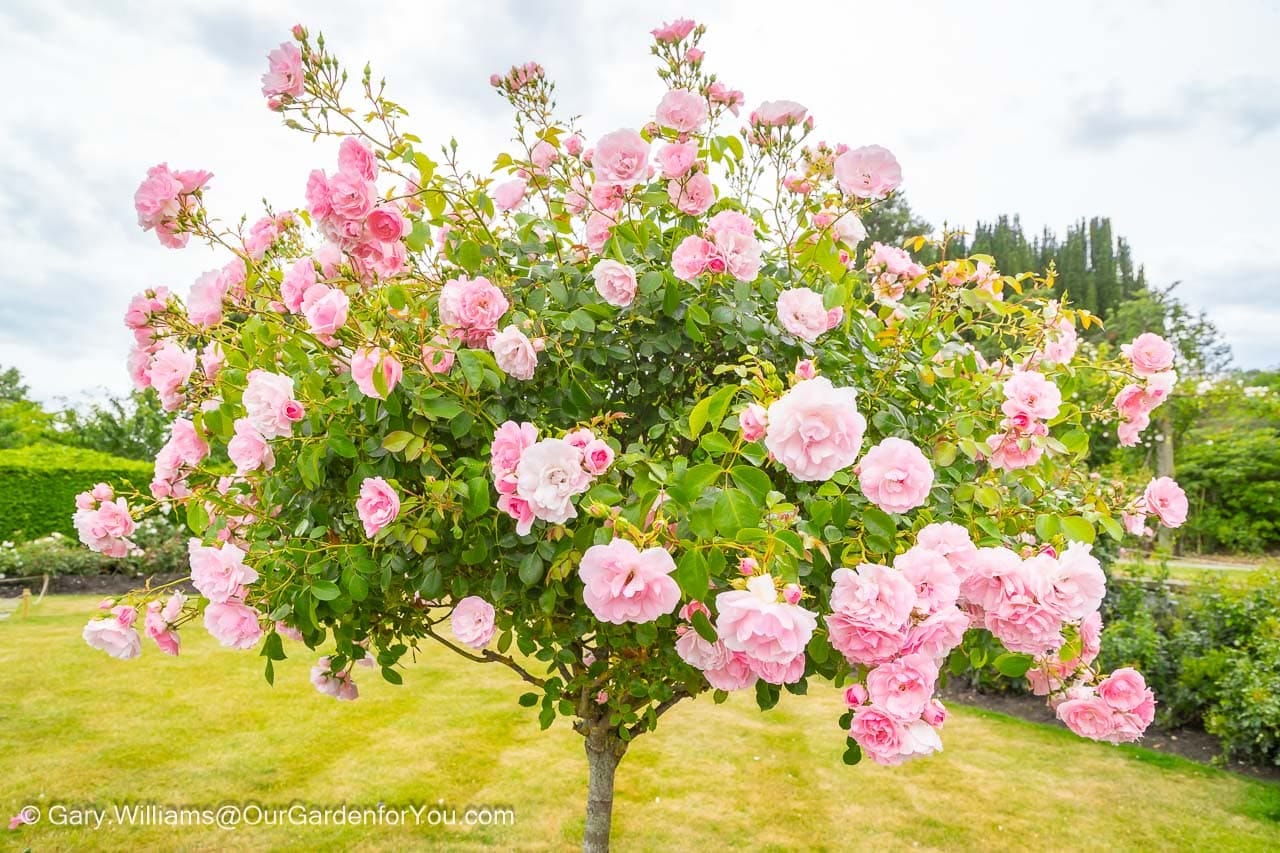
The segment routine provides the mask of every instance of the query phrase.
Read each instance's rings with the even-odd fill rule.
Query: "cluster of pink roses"
[[[185,498],[191,494],[186,481],[186,474],[207,457],[210,451],[209,444],[197,433],[192,420],[178,417],[172,424],[170,438],[158,453],[155,459],[154,477],[150,485],[150,491],[157,500]]]
[[[236,467],[237,474],[242,476],[254,470],[272,470],[276,460],[268,440],[292,435],[293,425],[305,416],[304,408],[294,397],[293,378],[255,369],[248,376],[248,383],[241,401],[247,414],[233,422],[234,436],[228,443],[227,454]]]
[[[672,256],[672,267],[677,278],[692,282],[705,272],[714,275],[727,273],[737,280],[751,282],[757,277],[761,261],[761,247],[754,235],[754,224],[749,217],[736,211],[724,210],[711,217],[702,236],[692,235],[685,238],[676,248]]]
[[[1171,477],[1164,476],[1152,479],[1141,496],[1134,503],[1131,509],[1122,513],[1122,520],[1129,533],[1138,536],[1150,535],[1151,531],[1145,526],[1147,515],[1154,515],[1163,526],[1173,528],[1181,526],[1186,520],[1189,504],[1184,490]]]
[[[614,461],[614,449],[588,429],[577,429],[560,438],[537,439],[538,431],[533,424],[508,421],[498,427],[491,445],[491,470],[499,496],[497,506],[517,521],[517,533],[527,536],[535,519],[561,524],[578,516],[572,498],[585,492],[596,478],[606,472]]]
[[[246,587],[258,579],[258,573],[244,563],[245,551],[232,543],[223,543],[220,547],[204,546],[199,539],[192,538],[189,543],[192,585],[208,600],[204,615],[205,628],[224,646],[239,649],[251,649],[261,637],[260,612],[244,603]]]
[[[676,569],[675,562],[667,551],[656,546],[641,551],[628,540],[615,538],[607,544],[590,546],[583,555],[579,567],[579,575],[584,585],[584,602],[599,621],[615,624],[649,622],[675,609],[681,595],[679,587],[671,575]]]
[[[1131,364],[1134,372],[1142,379],[1142,384],[1131,383],[1123,388],[1114,400],[1121,420],[1118,431],[1120,445],[1127,447],[1136,445],[1140,434],[1149,425],[1151,412],[1162,404],[1172,391],[1177,379],[1173,365],[1175,354],[1172,345],[1155,333],[1143,333],[1120,349]]]
[[[867,419],[857,410],[855,388],[835,387],[827,377],[811,377],[801,380],[766,409],[757,404],[750,404],[738,417],[745,441],[763,440],[768,451],[796,479],[804,481],[826,481],[837,471],[852,465],[859,456]]]
[[[338,158],[339,168],[333,176],[327,176],[323,170],[313,170],[308,180],[306,191],[308,207],[322,234],[350,257],[354,270],[365,280],[394,277],[404,269],[406,249],[402,239],[408,233],[407,220],[394,203],[380,203],[376,183],[378,164],[373,152],[360,140],[354,137],[345,137],[340,145]]]
[[[144,230],[154,230],[162,245],[171,248],[182,248],[188,243],[189,235],[180,229],[179,219],[181,215],[194,209],[199,200],[199,192],[212,177],[211,173],[201,170],[171,171],[167,164],[161,163],[148,170],[147,175],[135,193],[134,202],[138,223]]]
[[[1054,383],[1037,371],[1025,370],[1015,373],[1003,383],[1004,400],[1001,409],[1005,417],[1001,425],[1005,431],[987,437],[988,461],[993,468],[1012,470],[1028,467],[1039,461],[1044,452],[1043,440],[1048,434],[1048,428],[1044,421],[1057,416],[1062,403],[1061,393]]]
[[[839,325],[843,318],[843,307],[837,307],[827,310],[822,295],[807,287],[794,287],[782,291],[777,298],[777,311],[779,322],[786,331],[798,338],[810,343],[814,342],[825,332]]]
[[[291,42],[284,42],[268,54],[269,69],[261,76],[262,94],[269,99],[268,104],[273,109],[279,109],[285,98],[300,98],[304,91],[304,77],[301,51],[297,45]],[[294,27],[295,37],[301,38],[304,32],[299,25]]]
[[[717,637],[714,642],[708,641],[689,625],[678,625],[676,651],[685,662],[700,670],[714,688],[729,691],[749,688],[759,679],[772,684],[786,684],[798,682],[805,672],[805,649],[817,625],[817,614],[800,606],[802,591],[798,584],[786,584],[780,592],[772,575],[754,573],[757,567],[754,560],[744,560],[743,570],[752,572],[740,588],[719,593],[715,600],[717,615],[714,625]],[[681,618],[692,621],[694,613],[710,614],[705,604],[694,601],[681,608]]]
[[[115,558],[123,558],[137,551],[137,546],[128,538],[136,531],[136,524],[132,517],[126,500],[122,497],[116,498],[111,487],[106,484],[96,484],[92,490],[78,494],[76,498],[76,511],[73,517],[73,524],[77,531],[81,542],[94,551]]]
[[[1095,686],[1082,685],[1068,688],[1062,697],[1051,701],[1058,717],[1076,734],[1090,739],[1121,743],[1137,740],[1154,719],[1155,698],[1141,674],[1131,668],[1116,669]]]
[[[913,260],[908,252],[904,249],[875,242],[870,247],[865,269],[871,281],[872,290],[878,300],[889,305],[897,305],[903,298],[909,285],[917,289],[927,286],[928,281],[924,267]]]

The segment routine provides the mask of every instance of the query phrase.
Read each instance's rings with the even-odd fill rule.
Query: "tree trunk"
[[[615,771],[626,749],[626,744],[614,735],[607,725],[607,720],[595,720],[586,732],[585,743],[589,769],[586,821],[583,839],[583,853],[605,853],[609,850],[610,840]]]
[[[1158,477],[1174,477],[1174,465],[1173,420],[1167,406],[1158,419],[1157,425],[1161,437],[1156,448],[1156,473]],[[1160,549],[1167,553],[1171,552],[1172,544],[1172,530],[1164,525],[1158,525],[1157,543]]]

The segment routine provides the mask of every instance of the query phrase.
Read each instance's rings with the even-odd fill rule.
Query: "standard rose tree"
[[[135,197],[140,223],[173,248],[195,236],[225,251],[225,265],[196,279],[186,300],[159,286],[134,298],[125,317],[135,341],[128,368],[138,387],[154,387],[175,419],[148,496],[98,486],[78,498],[75,524],[89,548],[125,555],[138,515],[176,511],[191,529],[191,598],[151,587],[106,603],[84,638],[121,659],[140,654],[137,619],[165,653],[178,654],[180,631],[197,618],[226,647],[261,650],[269,681],[287,650],[317,649],[311,680],[322,694],[355,700],[360,665],[396,684],[414,673],[401,665],[424,643],[510,668],[531,687],[519,703],[538,707],[543,728],[564,715],[585,738],[590,770],[585,846],[607,847],[615,767],[629,744],[681,700],[748,689],[764,710],[788,693],[837,688],[846,700],[844,758],[894,764],[941,749],[946,712],[935,693],[946,672],[986,665],[1027,680],[1077,733],[1111,741],[1134,740],[1151,720],[1154,700],[1137,673],[1096,671],[1104,574],[1089,548],[1096,535],[1184,521],[1186,497],[1165,477],[1134,497],[1083,470],[1087,421],[1104,420],[1133,435],[1173,387],[1172,352],[1157,336],[1141,335],[1118,361],[1100,361],[1076,336],[1096,319],[1050,298],[1052,279],[998,273],[991,258],[948,258],[946,234],[935,242],[942,261],[926,267],[911,257],[927,240],[868,245],[860,216],[897,190],[903,174],[889,150],[814,141],[814,117],[797,101],[767,101],[739,122],[743,96],[704,70],[703,28],[683,19],[653,31],[662,84],[631,127],[588,135],[559,117],[542,67],[531,62],[490,80],[516,112],[514,148],[497,156],[492,177],[463,170],[452,142],[439,152],[400,127],[406,113],[365,70],[350,107],[348,78],[323,42],[301,28],[271,56],[262,91],[289,127],[335,143],[336,170],[313,170],[298,209],[270,212],[247,228],[222,225],[209,214],[210,174],[153,168]],[[231,465],[209,463],[211,447],[225,446]]]

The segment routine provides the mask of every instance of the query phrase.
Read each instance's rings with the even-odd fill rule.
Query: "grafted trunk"
[[[609,850],[615,774],[617,766],[625,752],[626,744],[618,738],[607,725],[607,720],[597,720],[592,722],[585,734],[585,744],[589,769],[586,821],[583,839],[583,853],[605,853]]]

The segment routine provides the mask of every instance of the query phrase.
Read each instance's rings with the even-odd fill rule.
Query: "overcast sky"
[[[826,141],[888,146],[903,164],[905,190],[912,206],[933,223],[966,223],[1017,212],[1030,232],[1094,215],[1109,215],[1156,286],[1182,281],[1180,295],[1219,324],[1242,367],[1280,367],[1280,273],[1274,261],[1280,232],[1280,4],[1265,2],[857,2],[667,2],[621,3],[530,0],[362,4],[5,0],[0,5],[0,151],[0,364],[19,366],[40,399],[129,390],[124,364],[130,338],[120,319],[131,293],[164,284],[183,295],[199,273],[223,262],[203,247],[167,251],[135,225],[131,195],[148,167],[158,162],[215,173],[206,201],[223,219],[259,215],[263,196],[279,207],[300,206],[309,169],[334,167],[336,141],[313,142],[283,128],[257,91],[267,51],[285,39],[295,19],[326,33],[328,43],[355,72],[369,59],[411,116],[406,125],[435,148],[453,134],[470,164],[487,164],[509,137],[506,105],[487,85],[488,74],[534,58],[557,80],[563,112],[583,115],[589,136],[645,122],[664,91],[647,53],[649,28],[685,13],[709,25],[706,66],[756,103],[787,97],[808,105]]]

